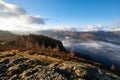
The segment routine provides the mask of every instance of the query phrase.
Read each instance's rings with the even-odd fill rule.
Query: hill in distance
[[[12,39],[16,37],[16,35],[8,31],[6,31],[0,30],[0,40],[3,40]]]
[[[1,51],[4,47],[4,50],[12,50],[13,49],[22,50],[37,49],[35,50],[39,49],[37,50],[42,49],[49,49],[47,48],[54,50],[55,50],[55,47],[57,51],[66,52],[66,51],[61,42],[57,40],[53,39],[52,38],[41,35],[37,35],[31,34],[29,35],[20,35],[15,38],[11,40],[7,39],[9,40],[5,40],[1,41],[0,45]]]

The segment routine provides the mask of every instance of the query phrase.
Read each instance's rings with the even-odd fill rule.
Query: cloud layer
[[[39,16],[32,16],[27,13],[24,9],[12,4],[10,4],[0,0],[0,23],[1,21],[0,29],[7,30],[18,30],[22,29],[20,30],[28,28],[29,30],[30,27],[28,26],[35,24],[33,25],[37,24],[35,25],[41,25],[45,24],[45,18],[43,18]]]
[[[101,24],[97,24],[96,26],[92,25],[88,25],[82,30],[85,31],[97,31],[105,29],[103,28],[105,27]]]
[[[111,31],[120,31],[120,20],[118,20],[112,25],[111,26]]]
[[[22,31],[27,31],[31,32],[41,30],[52,30],[50,29],[57,30],[72,31],[92,31],[105,30],[105,27],[101,24],[93,25],[89,25],[82,27],[82,28],[78,26],[77,28],[69,25],[70,26],[66,25],[60,25],[56,26],[46,25],[46,18],[44,18],[38,15],[39,16],[33,16],[27,13],[27,11],[20,7],[19,6],[7,3],[2,0],[0,0],[0,29],[4,30],[15,31],[19,31],[24,32]],[[106,30],[117,31],[115,30],[120,30],[120,20],[116,22],[117,23],[113,25],[108,27]]]

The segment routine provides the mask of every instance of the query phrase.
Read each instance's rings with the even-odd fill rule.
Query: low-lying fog
[[[103,64],[107,65],[109,68],[113,63],[115,66],[115,68],[120,70],[119,66],[120,68],[120,45],[117,45],[110,43],[99,41],[88,41],[77,43],[74,44],[72,41],[68,40],[63,40],[63,42],[62,40],[63,44],[66,48],[66,49],[70,50],[71,46],[77,54],[83,55],[87,55],[93,59],[94,60],[102,63]]]

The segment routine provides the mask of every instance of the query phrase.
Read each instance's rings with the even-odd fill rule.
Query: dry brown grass
[[[5,56],[3,57],[4,59],[7,58],[8,59],[9,58],[11,62],[14,58],[15,59],[22,57],[27,58],[30,60],[38,60],[49,63],[63,62],[67,60],[68,61],[72,61],[77,62],[82,64],[82,63],[86,66],[92,66],[96,68],[97,67],[107,70],[110,70],[108,68],[103,65],[99,63],[98,63],[88,60],[81,58],[77,58],[79,57],[72,56],[67,53],[58,52],[50,51],[52,52],[46,51],[42,51],[42,50],[38,52],[37,52],[34,54],[30,55],[29,52],[18,52],[13,55],[14,54],[9,51],[4,52],[0,52],[0,56]],[[0,61],[2,61],[2,58],[0,58]],[[55,55],[57,56],[52,56]]]
[[[10,51],[5,51],[7,52],[1,52],[0,54],[2,58],[4,57],[5,58],[6,57],[11,59],[16,58],[22,57],[27,58],[31,60],[35,60],[36,59],[37,60],[46,61],[51,63],[63,61],[62,59],[51,57],[53,56],[49,56],[50,54],[49,55],[45,55],[39,54],[39,55],[36,53],[32,55],[28,55],[30,54],[26,52],[22,52],[14,53]],[[45,52],[44,51],[44,53],[45,53]]]
[[[62,61],[61,59],[56,58],[46,55],[40,55],[42,54],[37,55],[37,53],[33,55],[29,55],[29,53],[23,52],[19,52],[21,53],[16,53],[15,57],[19,58],[17,57],[23,57],[27,58],[31,60],[36,60],[34,59],[38,60],[50,62],[50,63]]]

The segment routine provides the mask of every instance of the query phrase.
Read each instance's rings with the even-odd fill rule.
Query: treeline
[[[0,41],[0,50],[9,50],[16,49],[20,50],[35,49],[46,49],[50,48],[52,50],[57,50],[63,52],[65,52],[66,51],[64,47],[60,41],[53,39],[52,38],[41,35],[37,35],[32,34],[28,35],[22,35],[18,36],[15,40],[10,40]]]

